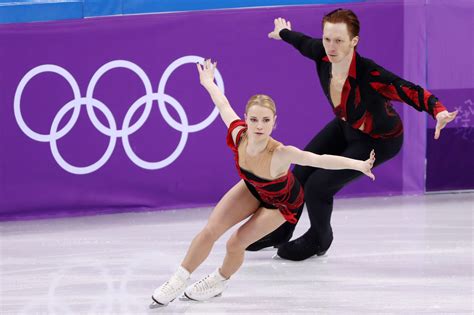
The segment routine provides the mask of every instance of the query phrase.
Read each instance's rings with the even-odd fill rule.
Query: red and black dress
[[[250,170],[242,168],[239,162],[239,147],[242,155],[242,148],[246,145],[247,135],[246,136],[247,126],[243,120],[235,120],[230,124],[227,135],[227,144],[233,150],[236,167],[239,175],[244,181],[249,190],[256,199],[260,201],[260,206],[270,209],[278,209],[286,220],[292,224],[297,224],[297,210],[303,205],[304,199],[303,189],[300,184],[289,170],[286,174],[275,179],[267,179],[257,176]],[[258,155],[261,157],[259,165],[263,165],[267,173],[269,173],[269,165],[274,148],[281,144],[270,137],[266,150]],[[239,127],[243,127],[238,132],[235,145],[232,136],[232,132]]]

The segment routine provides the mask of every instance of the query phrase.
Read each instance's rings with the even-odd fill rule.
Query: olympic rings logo
[[[60,66],[49,64],[41,65],[30,70],[21,80],[15,93],[14,102],[14,112],[17,123],[23,132],[32,139],[41,142],[49,142],[52,154],[58,164],[66,171],[75,174],[86,174],[91,173],[99,169],[108,161],[114,150],[117,138],[121,138],[126,153],[133,163],[142,168],[152,170],[163,168],[174,162],[182,152],[186,144],[189,133],[197,132],[206,128],[215,120],[219,113],[216,107],[208,117],[199,123],[190,125],[186,114],[182,106],[176,99],[165,93],[166,84],[173,71],[184,64],[202,62],[204,58],[197,56],[184,56],[171,63],[166,69],[160,80],[157,93],[153,93],[151,82],[143,70],[134,63],[124,60],[116,60],[106,63],[95,72],[87,88],[86,97],[82,96],[77,82],[69,72]],[[68,82],[72,89],[74,98],[62,107],[54,117],[49,134],[37,133],[27,126],[21,112],[21,96],[28,82],[34,77],[44,72],[50,72],[60,75]],[[57,145],[57,141],[66,135],[74,126],[78,119],[82,105],[86,106],[88,116],[95,128],[103,134],[109,136],[110,140],[107,149],[101,158],[93,164],[83,167],[78,167],[66,162],[59,152]],[[98,81],[106,72],[116,68],[125,68],[135,73],[141,80],[147,93],[135,101],[130,107],[125,116],[121,129],[118,129],[113,115],[107,106],[93,96],[95,87]],[[142,127],[151,112],[153,101],[157,101],[160,112],[167,124],[174,129],[181,132],[180,140],[175,150],[166,158],[160,161],[150,162],[142,159],[136,155],[132,148],[128,137]],[[57,130],[62,119],[70,110],[74,110],[70,119],[61,130]],[[100,110],[107,119],[108,127],[101,123],[94,112],[94,108]],[[216,82],[220,89],[224,92],[224,85],[221,74],[216,68],[215,76]],[[171,105],[177,113],[181,122],[175,121],[166,108],[166,104]],[[130,125],[134,113],[143,105],[145,106],[142,114],[134,124]]]

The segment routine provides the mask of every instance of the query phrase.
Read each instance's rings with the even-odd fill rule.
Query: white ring
[[[105,64],[96,71],[93,76],[87,88],[86,97],[92,99],[94,90],[96,85],[98,81],[107,71],[118,68],[125,68],[130,70],[139,76],[144,86],[147,95],[153,93],[151,83],[145,72],[141,68],[135,64],[131,62],[124,60],[115,60]],[[87,106],[87,112],[92,122],[97,129],[104,134],[111,136],[110,129],[106,128],[97,118],[92,106]],[[132,128],[138,125],[135,130],[140,128],[144,123],[148,117],[150,113],[152,105],[152,100],[148,100],[146,104],[144,111],[141,116]],[[123,130],[118,132],[121,134],[126,133]]]
[[[28,82],[37,75],[46,72],[52,72],[61,75],[70,85],[73,91],[74,99],[80,98],[81,95],[79,87],[76,81],[68,71],[61,67],[55,65],[47,64],[45,65],[38,66],[32,69],[21,79],[14,96],[14,114],[17,122],[22,131],[28,136],[37,141],[44,142],[48,142],[54,139],[56,140],[62,137],[72,129],[78,118],[80,108],[76,107],[68,123],[58,132],[54,134],[41,134],[34,131],[27,126],[22,116],[20,104],[23,91]]]
[[[165,90],[166,84],[170,76],[174,70],[183,65],[189,63],[195,64],[199,62],[200,63],[204,62],[204,58],[197,56],[185,56],[176,60],[168,66],[163,75],[159,83],[158,90],[158,94],[165,94]],[[218,116],[219,112],[216,106],[209,116],[203,121],[199,123],[194,125],[190,125],[186,126],[186,131],[191,133],[199,131],[204,129],[210,125],[216,118]],[[164,118],[170,126],[176,130],[184,132],[185,125],[183,126],[174,120],[168,112],[164,103],[162,100],[158,99],[160,111]],[[216,68],[215,73],[215,77],[217,85],[221,90],[224,94],[224,83],[220,73]]]
[[[81,175],[91,173],[103,166],[108,160],[112,154],[116,143],[116,136],[111,135],[108,147],[102,157],[96,162],[88,166],[82,167],[76,167],[65,161],[59,152],[56,141],[54,138],[50,141],[50,146],[53,156],[58,164],[65,170],[74,174]],[[61,108],[61,109],[56,115],[51,126],[51,134],[54,134],[62,118],[71,108],[80,108],[80,106],[86,104],[87,106],[91,105],[100,109],[107,119],[112,130],[116,130],[116,124],[113,116],[109,109],[104,104],[97,100],[84,98],[80,98],[71,101]]]
[[[165,159],[161,161],[153,162],[149,162],[142,159],[138,157],[132,149],[129,142],[128,135],[125,134],[122,138],[123,146],[128,157],[137,165],[145,169],[154,170],[158,169],[163,168],[174,162],[179,156],[182,152],[187,141],[188,135],[187,128],[188,124],[188,120],[185,112],[183,108],[175,99],[170,96],[166,95],[162,95],[164,102],[166,102],[173,106],[177,112],[184,127],[178,145],[171,155]],[[128,115],[128,112],[124,120],[124,127],[128,124],[133,114]],[[140,99],[132,105],[131,109],[135,107],[138,108],[135,104],[139,104],[139,101],[144,102]],[[160,99],[159,94],[154,94],[156,99]]]

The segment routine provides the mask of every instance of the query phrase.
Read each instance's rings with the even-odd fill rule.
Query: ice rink
[[[206,302],[176,300],[166,307],[149,309],[152,291],[168,278],[177,267],[194,235],[203,227],[211,208],[133,213],[1,223],[0,314],[263,314],[436,314],[474,314],[474,262],[473,245],[474,193],[417,196],[364,198],[336,200],[332,221],[335,238],[332,247],[325,256],[312,258],[302,262],[285,261],[274,257],[276,249],[247,253],[243,267],[231,280],[223,295]],[[210,257],[192,276],[192,282],[217,268],[223,259],[228,232],[216,244]],[[309,225],[305,212],[294,236],[302,234]]]

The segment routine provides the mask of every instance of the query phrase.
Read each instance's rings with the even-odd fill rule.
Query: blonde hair
[[[276,115],[276,107],[274,102],[272,98],[267,95],[262,94],[259,94],[252,96],[247,103],[245,110],[245,113],[248,113],[248,110],[253,106],[261,106],[269,109],[274,113],[272,114]]]

